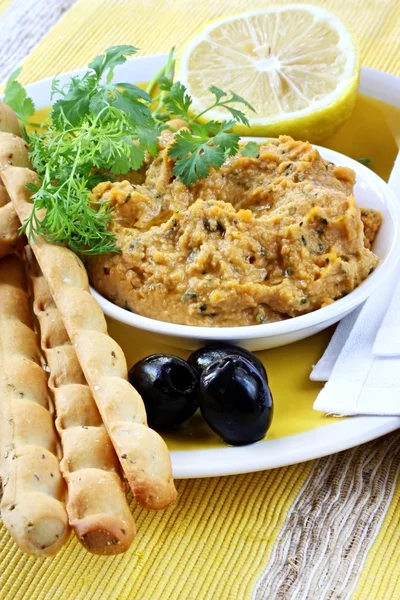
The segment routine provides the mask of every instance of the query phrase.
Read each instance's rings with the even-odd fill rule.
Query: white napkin
[[[388,309],[376,337],[373,347],[373,354],[377,356],[400,357],[400,273],[398,269],[396,278],[398,282],[396,286]]]
[[[398,266],[396,273],[389,278],[379,290],[374,294],[359,308],[342,320],[324,354],[311,373],[310,379],[327,382],[314,403],[314,409],[328,413],[340,415],[368,414],[383,415],[400,415],[400,282],[400,267]],[[399,153],[388,184],[396,193],[400,188],[400,153]]]
[[[393,278],[398,282],[393,292],[393,297],[385,317],[377,334],[373,348],[373,354],[376,356],[396,356],[400,357],[400,267]],[[399,152],[388,183],[392,189],[398,196],[400,202],[400,152]]]
[[[323,355],[315,366],[314,364],[310,377],[310,379],[314,381],[328,381],[331,375],[334,366],[345,344],[345,343],[353,329],[363,307],[363,305],[361,305],[342,320],[337,327]]]

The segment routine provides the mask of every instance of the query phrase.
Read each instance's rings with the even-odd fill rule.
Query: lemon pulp
[[[245,109],[251,128],[238,124],[235,130],[242,135],[273,136],[284,134],[314,142],[327,138],[351,115],[356,99],[360,71],[358,51],[351,34],[338,18],[324,10],[310,5],[290,5],[240,14],[211,24],[195,36],[178,58],[176,79],[186,85],[193,99],[193,111],[200,112],[213,103],[213,97],[208,88],[214,84],[224,90],[231,89],[251,103],[256,112]],[[230,115],[223,109],[216,109],[206,114],[208,119],[227,119]]]

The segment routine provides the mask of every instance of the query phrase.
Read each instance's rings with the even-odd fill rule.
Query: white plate
[[[351,417],[323,427],[298,434],[242,447],[231,447],[211,449],[175,451],[171,452],[174,476],[180,478],[217,476],[241,473],[279,467],[316,458],[344,450],[379,437],[400,427],[400,417]],[[360,93],[365,94],[400,107],[400,78],[386,73],[363,67],[361,72]],[[132,80],[132,62],[136,63],[134,81],[146,81],[164,64],[166,55],[155,56],[134,59],[117,68],[118,79]],[[47,106],[51,103],[51,78],[27,86],[29,93],[34,100],[38,109]],[[82,74],[82,69],[60,76],[62,84],[67,82],[71,76]]]
[[[400,207],[386,183],[372,171],[356,161],[332,150],[316,146],[327,160],[353,169],[356,173],[355,197],[360,205],[380,210],[383,215],[383,223],[374,244],[374,249],[380,260],[377,268],[364,282],[348,295],[321,309],[293,318],[277,322],[258,325],[237,327],[205,327],[176,324],[149,318],[126,310],[111,302],[91,287],[92,293],[106,315],[122,323],[149,332],[161,342],[182,348],[193,349],[203,345],[208,341],[222,341],[234,343],[253,351],[271,348],[291,343],[313,335],[337,322],[365,301],[381,284],[393,269],[400,253]],[[134,83],[145,81],[152,77],[165,62],[166,54],[157,56],[129,59],[125,64],[117,67],[115,71],[115,79],[121,81],[125,80]],[[48,106],[51,101],[51,78],[28,86],[29,92],[38,108]],[[378,96],[385,100],[395,102],[396,77],[382,74],[386,79],[384,96]],[[378,72],[367,69],[362,72],[361,89],[363,93],[363,81],[372,78],[372,87],[377,84],[374,78]],[[60,75],[61,84],[66,83],[72,75],[82,74],[84,69]]]
[[[310,460],[335,453],[361,444],[381,436],[400,427],[400,417],[365,417],[351,417],[323,427],[298,434],[260,442],[248,446],[232,447],[198,450],[176,451],[171,452],[174,478],[193,478],[218,476],[244,473],[280,467]]]

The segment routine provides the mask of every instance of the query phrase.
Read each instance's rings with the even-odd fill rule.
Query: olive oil
[[[321,144],[326,147],[335,150],[355,159],[370,157],[369,167],[387,182],[400,146],[400,109],[367,96],[359,95],[352,116],[335,134]]]

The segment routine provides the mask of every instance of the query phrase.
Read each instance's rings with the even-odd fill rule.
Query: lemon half
[[[350,116],[356,100],[360,70],[358,49],[350,32],[337,17],[322,9],[311,5],[288,5],[244,13],[215,22],[206,27],[191,40],[178,59],[177,79],[186,85],[193,99],[193,111],[199,113],[212,103],[214,98],[208,89],[210,85],[215,85],[224,90],[232,90],[246,99],[256,111],[244,110],[250,122],[250,128],[239,124],[234,129],[242,135],[263,136],[291,135],[296,138],[316,142],[328,137]],[[223,109],[215,109],[207,114],[207,119],[226,120],[230,115]]]

